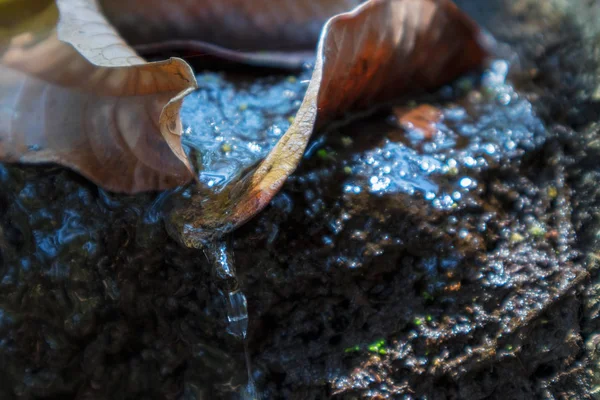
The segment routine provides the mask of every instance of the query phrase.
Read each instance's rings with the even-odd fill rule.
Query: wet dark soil
[[[241,286],[248,300],[248,345],[255,385],[263,399],[587,399],[600,391],[600,185],[600,142],[596,77],[598,69],[595,33],[578,13],[593,13],[594,5],[588,2],[478,1],[457,1],[500,41],[499,53],[484,69],[431,94],[401,104],[405,109],[428,103],[444,116],[432,138],[400,127],[393,110],[382,110],[369,118],[328,129],[316,137],[300,167],[265,211],[228,238]],[[203,252],[183,247],[169,237],[164,224],[171,224],[166,206],[172,197],[185,198],[188,188],[169,193],[123,196],[104,192],[73,172],[54,166],[0,166],[0,399],[239,399],[247,378],[242,342],[228,333],[225,301]],[[223,184],[264,155],[286,128],[304,90],[308,72],[259,78],[210,72],[200,74],[201,89],[186,102],[183,115],[188,147],[209,149],[195,160],[205,168],[199,179],[207,186]]]

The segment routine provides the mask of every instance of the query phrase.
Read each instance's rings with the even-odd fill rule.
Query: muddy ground
[[[248,299],[248,348],[253,378],[262,399],[591,399],[600,386],[600,282],[600,136],[597,74],[599,67],[594,2],[463,0],[457,2],[499,40],[498,53],[484,69],[430,95],[411,99],[401,106],[433,105],[444,114],[444,124],[433,140],[402,130],[393,110],[383,110],[366,120],[327,130],[316,138],[300,167],[265,211],[228,238],[241,288]],[[243,342],[227,332],[225,299],[213,279],[212,267],[202,252],[182,247],[166,233],[189,188],[172,193],[125,196],[106,193],[72,172],[55,166],[28,167],[0,164],[0,399],[240,399],[247,379]],[[200,180],[208,186],[231,179],[231,172],[253,162],[284,132],[304,89],[302,82],[308,72],[267,77],[201,72],[199,92],[187,101],[183,115],[192,146],[209,146],[210,152],[197,162],[209,167]]]

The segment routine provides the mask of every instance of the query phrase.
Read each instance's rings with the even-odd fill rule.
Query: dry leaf
[[[105,14],[128,42],[133,45],[156,43],[168,40],[186,40],[201,41],[237,51],[314,50],[324,24],[332,16],[352,9],[364,0],[355,0],[196,0],[99,0]]]
[[[251,0],[170,0],[101,0],[101,5],[107,16],[128,42],[135,46],[137,51],[150,56],[168,53],[180,55],[190,59],[200,55],[205,62],[206,56],[257,66],[265,66],[289,69],[300,69],[307,60],[313,60],[316,46],[323,25],[331,16],[351,10],[364,0]]]
[[[113,191],[132,192],[169,188],[189,181],[193,175],[180,143],[181,127],[179,111],[183,97],[197,86],[191,69],[183,60],[175,59],[154,63],[146,63],[123,41],[101,14],[95,0],[56,0],[60,16],[57,27],[44,32],[24,32],[12,38],[8,44],[0,43],[0,160],[33,163],[56,162],[73,168],[103,187]]]
[[[319,43],[315,68],[303,102],[292,125],[266,158],[254,171],[239,182],[227,187],[208,201],[197,197],[188,208],[180,209],[172,216],[176,226],[170,226],[171,233],[188,246],[197,247],[213,235],[219,235],[242,224],[266,206],[298,164],[313,131],[326,122],[347,112],[368,108],[378,103],[385,102],[410,92],[435,88],[480,65],[486,56],[478,27],[449,0],[370,0],[349,13],[338,15],[327,22]]]
[[[423,104],[414,108],[398,107],[394,109],[394,114],[400,126],[406,130],[419,130],[423,135],[425,139],[431,139],[438,130],[437,125],[442,119],[443,115],[441,111],[435,107],[428,104]]]

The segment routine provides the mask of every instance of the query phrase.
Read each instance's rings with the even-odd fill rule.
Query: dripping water
[[[247,339],[248,323],[248,315],[246,295],[240,290],[235,269],[233,259],[226,240],[211,242],[204,250],[207,257],[212,267],[213,280],[217,286],[219,292],[226,304],[227,326],[228,333],[242,341],[244,350],[247,373],[248,377],[247,384],[241,394],[243,400],[253,400],[258,399],[256,388],[252,375],[251,365]]]

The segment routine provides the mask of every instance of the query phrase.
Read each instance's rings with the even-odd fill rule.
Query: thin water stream
[[[244,350],[245,360],[248,377],[246,387],[242,388],[240,395],[241,400],[253,400],[259,398],[252,375],[252,370],[250,357],[248,349],[248,313],[246,296],[240,288],[235,269],[234,261],[227,240],[220,240],[216,241],[212,241],[204,248],[204,252],[212,267],[213,280],[226,305],[227,325],[227,329],[228,333],[242,341]]]

